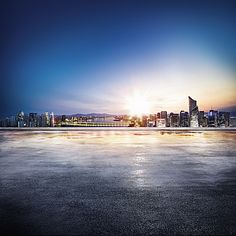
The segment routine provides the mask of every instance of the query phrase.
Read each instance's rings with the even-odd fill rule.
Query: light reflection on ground
[[[113,130],[94,131],[4,131],[0,132],[0,214],[2,227],[10,233],[15,229],[24,234],[92,234],[96,233],[105,234],[174,234],[225,234],[236,233],[234,224],[236,212],[236,132],[211,131],[193,132],[125,131]]]

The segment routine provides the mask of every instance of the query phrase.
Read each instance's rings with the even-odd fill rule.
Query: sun
[[[134,92],[131,96],[126,99],[126,107],[128,110],[130,115],[134,116],[138,116],[141,117],[142,115],[146,115],[150,113],[150,103],[148,100],[148,96],[147,98],[146,94],[138,92]]]

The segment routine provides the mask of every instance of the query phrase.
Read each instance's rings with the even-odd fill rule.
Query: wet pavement
[[[0,131],[0,230],[9,234],[76,235],[128,235],[181,234],[185,235],[236,234],[236,132],[210,131],[192,132],[184,131],[168,132],[136,130],[125,131],[115,130],[69,131]]]

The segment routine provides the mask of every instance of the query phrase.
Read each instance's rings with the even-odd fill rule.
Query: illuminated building
[[[208,127],[217,127],[218,125],[218,111],[212,110],[210,110],[208,114]]]
[[[230,113],[228,112],[219,112],[218,121],[218,125],[221,127],[228,127],[230,124]]]
[[[50,113],[46,112],[45,113],[41,115],[41,126],[44,127],[49,127],[50,125],[50,119],[49,114]]]
[[[206,116],[205,115],[204,111],[199,111],[199,116],[198,117],[199,123],[199,127],[207,127],[208,125],[208,121]]]
[[[197,101],[193,99],[189,96],[188,99],[189,97],[189,121],[190,127],[199,127],[198,114],[199,113],[198,110]]]
[[[188,127],[189,125],[189,119],[188,112],[184,112],[183,110],[181,111],[180,112],[180,117],[179,126],[182,127]]]
[[[29,113],[29,127],[37,127],[37,113]]]
[[[53,127],[54,127],[55,123],[54,118],[54,114],[52,111],[50,114],[50,126]]]
[[[17,114],[17,127],[24,127],[24,113],[25,112],[21,111]]]

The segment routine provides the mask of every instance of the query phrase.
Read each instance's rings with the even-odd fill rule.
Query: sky
[[[0,58],[1,62],[0,87],[0,116],[14,115],[19,111],[41,113],[45,111],[52,111],[56,114],[68,114],[96,112],[101,113],[121,114],[130,113],[129,101],[137,97],[145,100],[150,112],[155,113],[162,110],[177,112],[181,110],[188,110],[188,99],[189,95],[198,101],[199,110],[219,109],[223,110],[236,111],[236,1],[209,1],[205,0],[191,1],[155,1],[145,0],[75,1],[48,0],[44,1],[1,1],[0,15],[1,19]]]

